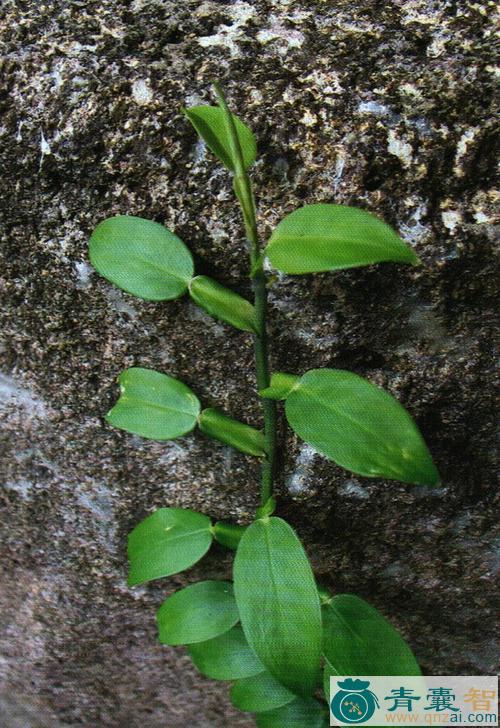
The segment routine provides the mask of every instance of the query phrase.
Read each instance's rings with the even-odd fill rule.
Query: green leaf
[[[241,296],[206,276],[195,276],[189,284],[190,295],[194,301],[211,315],[236,327],[246,331],[255,332],[255,314],[253,305]]]
[[[242,625],[248,642],[271,674],[288,689],[300,695],[308,695],[314,691],[318,675],[321,650],[321,620],[319,599],[312,571],[302,545],[291,527],[280,518],[272,517],[257,521],[247,528],[239,544],[234,564],[234,588]]]
[[[308,444],[346,469],[368,477],[380,477],[412,483],[434,486],[439,482],[439,476],[425,443],[414,421],[404,408],[391,395],[351,372],[331,369],[320,369],[307,372],[289,395],[285,405],[287,419],[294,431]]]
[[[324,658],[323,679],[323,690],[325,698],[329,704],[330,702],[330,678],[336,676],[340,674],[333,667],[326,657]]]
[[[213,531],[215,540],[222,545],[229,549],[236,550],[241,538],[247,527],[234,524],[230,524],[222,522],[216,522]]]
[[[329,724],[327,709],[316,700],[312,699],[297,698],[296,700],[280,708],[267,712],[257,714],[255,718],[256,722],[257,728],[328,728]]]
[[[158,440],[174,439],[194,429],[200,409],[199,401],[192,391],[184,384],[167,375],[148,369],[135,367],[125,370],[119,377],[121,396],[106,418],[111,425],[146,438]]]
[[[235,165],[227,132],[226,123],[223,112],[219,107],[209,106],[198,106],[183,110],[198,133],[204,140],[209,148],[230,171],[235,172]],[[257,155],[257,149],[255,137],[249,128],[232,113],[236,128],[236,131],[241,148],[245,169],[249,168],[255,160]]]
[[[277,227],[271,237],[266,250],[267,257],[275,268],[286,273],[300,274],[342,269],[371,264],[383,261],[391,261],[416,264],[420,261],[413,251],[403,242],[392,228],[371,214],[361,209],[347,206],[330,204],[315,204],[302,207],[285,217]]]
[[[201,430],[207,435],[231,446],[243,452],[260,457],[264,457],[266,453],[264,437],[263,432],[229,417],[218,410],[211,408],[207,408],[202,411],[199,417],[199,425]]]
[[[193,261],[189,250],[180,239],[162,225],[155,222],[137,217],[120,215],[105,220],[98,225],[91,236],[89,244],[89,254],[92,265],[104,277],[127,292],[147,300],[168,300],[177,298],[184,293],[193,274]]]
[[[128,556],[130,563],[128,585],[133,586],[155,579],[172,575],[190,567],[205,555],[212,543],[211,520],[206,516],[191,510],[176,508],[161,508],[149,516],[133,529],[128,538]]]
[[[164,644],[173,645],[189,644],[207,641],[228,631],[238,622],[239,617],[231,583],[223,581],[202,581],[189,586],[175,593],[164,602],[157,613],[157,618],[159,630],[159,641]]]
[[[210,640],[190,645],[188,651],[195,665],[201,673],[210,678],[218,680],[235,680],[256,675],[264,670],[264,666],[249,646],[241,627],[237,625],[223,634]]]
[[[415,658],[409,647],[394,627],[374,608],[362,599],[350,594],[342,594],[332,598],[330,602],[322,607],[323,625],[323,653],[330,664],[331,674],[360,676],[367,675],[420,675],[421,671]]]
[[[231,689],[230,696],[233,705],[242,711],[252,712],[256,713],[275,709],[287,704],[295,700],[296,696],[277,681],[268,671],[253,676],[238,680]]]
[[[276,372],[271,375],[270,385],[259,392],[260,396],[264,398],[278,400],[285,400],[289,394],[300,381],[300,377],[282,372]]]

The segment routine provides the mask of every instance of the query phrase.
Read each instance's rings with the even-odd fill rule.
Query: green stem
[[[254,338],[255,359],[258,391],[268,388],[270,382],[268,356],[268,343],[266,325],[267,301],[267,294],[265,274],[262,269],[253,277],[254,297],[258,334]],[[277,428],[276,403],[272,400],[261,398],[264,418],[264,434],[267,457],[262,463],[261,478],[261,504],[264,505],[272,495],[273,491],[274,473],[277,439]]]
[[[255,201],[250,180],[244,165],[242,152],[233,118],[228,108],[222,89],[218,83],[213,83],[219,105],[224,114],[234,168],[234,188],[242,210],[246,234],[249,245],[251,276],[253,287],[257,334],[254,337],[254,344],[257,386],[259,391],[268,387],[270,382],[267,329],[266,325],[267,309],[267,288],[257,231]],[[264,505],[272,495],[273,488],[277,438],[277,429],[276,406],[274,401],[261,398],[264,420],[264,433],[267,456],[262,465],[261,480],[261,504]]]

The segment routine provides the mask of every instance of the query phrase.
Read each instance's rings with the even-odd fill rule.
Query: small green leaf
[[[89,254],[92,265],[104,277],[122,289],[141,298],[149,300],[168,300],[177,298],[184,293],[193,274],[193,262],[191,254],[183,241],[163,226],[155,222],[137,217],[120,215],[105,220],[98,225],[91,236],[89,244]]]
[[[385,261],[391,261],[416,264],[419,260],[411,248],[405,244],[391,227],[371,214],[361,209],[347,206],[330,204],[313,204],[299,208],[283,219],[272,235],[266,250],[267,257],[275,268],[286,273],[295,274],[311,273],[355,267]]]
[[[213,531],[214,537],[217,542],[229,549],[236,550],[241,538],[247,527],[234,524],[230,524],[222,522],[216,522]]]
[[[255,332],[255,314],[253,305],[241,296],[206,276],[196,276],[190,282],[189,289],[192,299],[212,316],[228,323],[240,329],[251,332]]]
[[[241,627],[237,625],[223,634],[210,640],[190,645],[188,651],[195,665],[201,673],[210,678],[218,680],[236,680],[252,676],[264,671],[264,667],[248,644]]]
[[[420,675],[421,671],[415,658],[409,647],[393,626],[374,608],[362,599],[350,594],[340,594],[322,607],[323,625],[323,652],[330,665],[331,674],[360,676],[367,675]]]
[[[133,367],[122,372],[118,379],[122,394],[106,418],[111,425],[146,438],[160,440],[174,439],[194,429],[200,409],[199,401],[194,394],[186,385],[167,375],[148,369]]]
[[[264,398],[278,400],[283,400],[287,398],[290,393],[299,382],[301,377],[281,372],[276,372],[271,375],[270,385],[259,392],[260,396]]]
[[[226,127],[226,122],[223,111],[219,107],[209,106],[198,106],[183,110],[198,133],[204,140],[209,148],[230,171],[236,171]],[[250,129],[233,114],[232,115],[236,127],[236,131],[241,148],[245,169],[249,168],[255,160],[257,155],[257,148],[255,138]]]
[[[231,583],[223,581],[205,581],[193,584],[175,593],[164,601],[157,614],[159,633],[159,641],[164,644],[173,645],[184,645],[207,641],[228,631],[238,622],[239,617]]]
[[[439,475],[433,463],[426,445],[414,421],[399,402],[386,392],[360,377],[348,371],[329,369],[319,369],[307,372],[289,395],[285,405],[287,419],[293,430],[308,444],[346,469],[368,477],[381,477],[411,483],[434,486],[439,482]]]
[[[233,705],[242,711],[252,712],[259,713],[257,712],[269,711],[287,704],[295,700],[296,696],[277,681],[269,672],[266,671],[259,674],[239,680],[231,687],[230,696]]]
[[[130,563],[128,585],[133,586],[155,579],[172,575],[190,567],[205,555],[212,543],[211,520],[206,516],[191,510],[176,508],[161,508],[142,521],[128,536],[128,556]]]
[[[248,642],[271,674],[293,693],[309,695],[314,691],[318,675],[321,650],[321,620],[319,599],[312,571],[302,545],[291,527],[280,518],[272,517],[257,521],[247,528],[239,544],[234,564],[234,588],[242,625]]]
[[[250,426],[228,417],[218,410],[211,408],[207,408],[202,411],[199,417],[199,425],[201,430],[207,435],[231,446],[243,452],[260,457],[264,457],[266,453],[264,437],[262,432]]]
[[[316,700],[312,699],[297,698],[292,702],[282,707],[268,712],[258,713],[255,717],[257,728],[328,728],[329,722],[327,709]]]

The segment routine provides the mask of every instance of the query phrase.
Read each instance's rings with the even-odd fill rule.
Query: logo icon
[[[360,724],[368,721],[379,706],[377,696],[369,689],[370,681],[365,681],[357,679],[348,678],[337,682],[337,686],[341,689],[336,692],[331,701],[331,711],[336,719],[345,724]]]

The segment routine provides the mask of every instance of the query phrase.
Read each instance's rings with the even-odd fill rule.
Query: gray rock
[[[303,536],[319,579],[332,590],[353,592],[371,601],[403,631],[428,674],[480,674],[494,671],[494,570],[497,566],[492,387],[495,309],[493,61],[492,4],[423,0],[313,2],[288,0],[249,2],[47,0],[41,3],[4,0],[1,9],[1,290],[2,530],[1,646],[2,726],[251,726],[253,721],[231,709],[226,688],[196,675],[183,651],[157,645],[153,612],[167,593],[195,578],[230,576],[230,558],[218,547],[190,573],[136,590],[126,588],[125,536],[144,515],[162,504],[196,508],[214,517],[248,522],[258,502],[258,471],[254,462],[196,434],[168,444],[143,441],[107,427],[102,417],[116,397],[116,375],[131,364],[161,369],[192,385],[206,406],[216,405],[249,422],[259,422],[249,336],[212,321],[185,301],[162,304],[145,303],[118,291],[88,268],[87,239],[97,221],[119,212],[140,215],[165,223],[190,244],[200,270],[249,295],[245,245],[228,178],[182,117],[181,106],[210,101],[209,80],[219,77],[236,112],[248,121],[259,138],[260,159],[254,171],[263,239],[285,213],[306,202],[333,201],[364,206],[398,228],[424,262],[419,269],[389,264],[334,274],[271,279],[272,365],[297,374],[317,366],[347,367],[386,387],[404,403],[418,421],[442,474],[443,485],[435,491],[376,480],[359,480],[318,456],[312,458],[282,426],[283,454],[278,485],[279,510]]]

